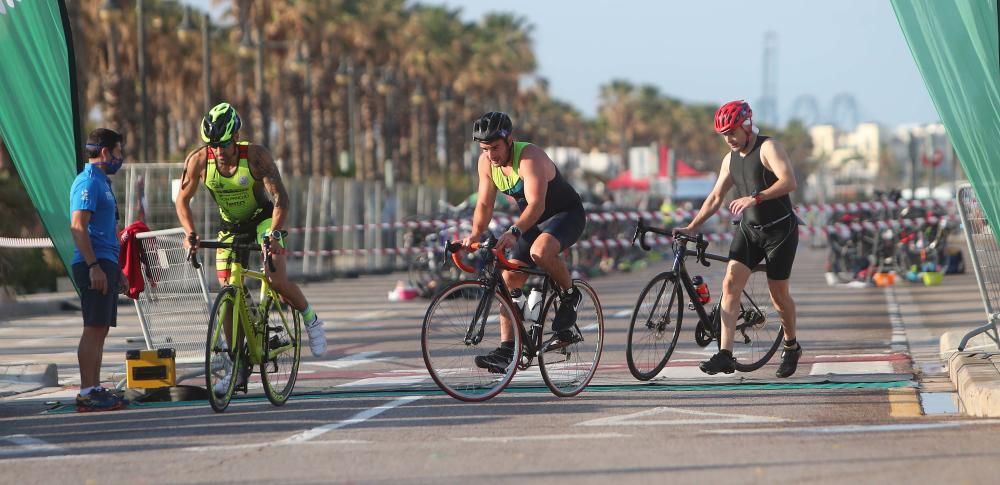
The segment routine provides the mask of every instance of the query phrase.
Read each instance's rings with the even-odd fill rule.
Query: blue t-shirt
[[[117,206],[110,180],[100,168],[93,164],[88,163],[74,181],[70,192],[70,213],[80,210],[92,212],[88,227],[92,247],[97,258],[109,260],[117,264],[119,251],[116,228],[117,218]],[[73,263],[85,262],[78,248],[74,247],[74,254]]]

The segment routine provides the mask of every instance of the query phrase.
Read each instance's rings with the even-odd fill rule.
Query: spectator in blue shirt
[[[120,287],[121,273],[118,257],[119,249],[116,227],[118,216],[116,200],[109,177],[120,169],[124,161],[122,135],[110,129],[98,128],[88,136],[86,148],[89,162],[73,182],[70,195],[71,231],[75,244],[72,273],[80,294],[84,327],[78,349],[78,357],[81,379],[80,392],[76,399],[77,411],[109,411],[123,408],[128,402],[100,386],[100,373],[104,343],[110,327],[117,326],[117,296]]]

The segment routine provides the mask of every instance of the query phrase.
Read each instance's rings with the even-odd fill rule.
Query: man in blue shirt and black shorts
[[[80,391],[76,399],[77,412],[117,410],[126,406],[128,401],[100,386],[100,372],[105,338],[110,328],[117,325],[117,297],[121,282],[121,272],[118,259],[119,249],[116,229],[118,216],[116,200],[109,177],[120,169],[124,162],[122,135],[110,129],[98,128],[89,135],[86,147],[89,162],[73,182],[70,195],[71,231],[75,243],[72,273],[80,294],[84,328],[78,348],[78,358],[81,378]]]

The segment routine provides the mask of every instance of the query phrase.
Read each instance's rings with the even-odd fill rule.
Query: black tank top
[[[763,165],[760,155],[760,147],[769,137],[758,135],[753,147],[745,157],[740,154],[738,150],[731,151],[730,172],[736,189],[737,197],[746,197],[772,186],[777,180],[777,176]],[[744,218],[746,223],[758,225],[764,225],[777,220],[793,213],[792,206],[789,195],[786,194],[778,198],[762,201],[759,206],[752,206],[746,209]]]
[[[556,174],[554,178],[548,182],[546,191],[545,204],[545,209],[538,221],[541,222],[546,220],[559,213],[566,212],[576,208],[582,208],[582,200],[576,191],[560,173],[558,167],[556,167]],[[528,204],[523,189],[523,184],[519,193],[511,194],[517,202],[519,209],[523,212]]]

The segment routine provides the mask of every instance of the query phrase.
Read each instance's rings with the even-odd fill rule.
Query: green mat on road
[[[621,385],[591,385],[580,395],[585,397],[587,393],[616,392],[709,391],[787,390],[810,389],[848,389],[917,387],[913,381],[901,381],[873,382],[767,383],[702,385],[637,384]],[[445,396],[444,392],[434,388],[405,390],[323,392],[295,394],[291,400],[350,398],[394,397],[415,395],[428,396]],[[209,406],[203,401],[185,401],[181,402],[153,402],[132,404],[129,409],[150,409],[176,407]],[[542,386],[509,387],[501,394],[549,393],[549,388]],[[76,412],[73,404],[58,406],[45,412],[47,414],[62,414]],[[251,396],[232,400],[233,404],[267,402],[265,396]]]

